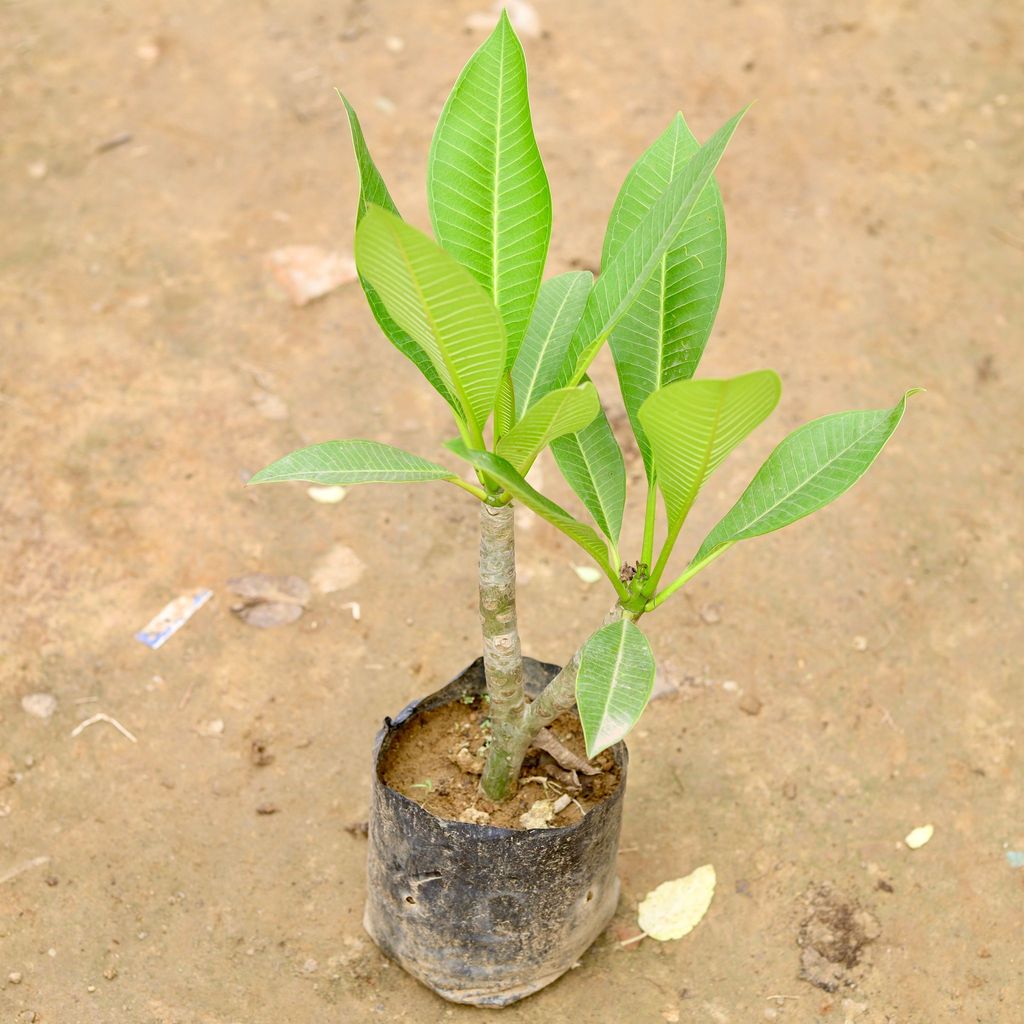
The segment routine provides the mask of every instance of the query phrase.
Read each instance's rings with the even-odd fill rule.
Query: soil
[[[549,819],[551,828],[575,824],[592,806],[613,793],[618,786],[619,770],[611,751],[603,751],[592,763],[598,774],[568,772],[546,753],[532,748],[524,760],[515,796],[498,804],[481,794],[479,784],[488,742],[486,702],[477,697],[472,703],[456,702],[413,716],[392,739],[384,758],[382,776],[385,782],[435,815],[444,818],[516,829],[529,826],[520,820],[536,802],[555,800],[564,795],[570,798],[568,805]],[[549,731],[578,758],[585,759],[585,745],[578,717],[565,713],[553,722]]]
[[[303,485],[243,489],[247,475],[297,446],[333,437],[372,437],[450,464],[448,409],[379,335],[356,283],[296,309],[266,272],[266,254],[292,244],[349,251],[357,178],[335,85],[345,88],[402,213],[425,228],[424,168],[434,123],[452,82],[481,35],[463,28],[481,2],[68,2],[0,5],[0,210],[0,582],[0,1022],[52,1024],[273,1024],[329,1020],[442,1024],[485,1020],[484,1011],[446,1005],[383,959],[361,930],[371,743],[383,718],[448,681],[479,653],[474,567],[476,513],[470,496],[447,485],[351,488],[338,505],[312,501]],[[659,662],[658,697],[630,739],[617,920],[572,972],[501,1016],[503,1024],[761,1024],[1016,1024],[1024,998],[1020,924],[1024,899],[1022,708],[1024,289],[1024,36],[1014,3],[857,0],[535,1],[543,35],[526,40],[535,122],[556,205],[548,274],[597,263],[606,219],[626,170],[680,107],[702,139],[755,98],[718,172],[729,226],[729,278],[700,374],[713,378],[772,365],[785,382],[780,408],[709,480],[678,548],[680,568],[782,435],[830,410],[889,407],[908,385],[928,387],[867,478],[831,508],[778,534],[739,544],[643,624]],[[524,513],[518,536],[523,650],[562,664],[609,609],[609,587],[576,576],[584,556],[562,535]],[[830,993],[802,976],[809,892],[823,887],[878,922],[849,980]],[[636,905],[655,885],[712,862],[719,882],[708,916],[681,941],[636,941]],[[233,615],[227,581],[258,573],[304,578],[314,592],[297,621],[262,630]],[[169,600],[204,586],[215,596],[157,651],[133,637]],[[631,497],[621,548],[625,562],[638,559],[642,465],[629,450]],[[593,374],[625,439],[613,368],[604,353]],[[576,510],[551,459],[539,463],[544,490]],[[41,692],[54,698],[49,719],[24,711],[21,698]],[[902,838],[928,823],[935,837],[913,852]]]

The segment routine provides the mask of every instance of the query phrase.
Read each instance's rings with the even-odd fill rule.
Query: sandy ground
[[[357,488],[336,507],[314,504],[301,487],[244,491],[246,474],[302,443],[347,435],[380,438],[434,457],[451,430],[445,407],[377,333],[356,285],[294,310],[266,280],[264,254],[296,242],[345,249],[351,237],[357,181],[334,85],[347,88],[401,209],[425,226],[424,167],[435,116],[478,36],[462,27],[475,3],[203,3],[36,2],[2,5],[2,340],[0,806],[0,1020],[49,1024],[207,1024],[480,1020],[487,1011],[447,1006],[382,959],[360,930],[365,841],[344,827],[365,817],[369,744],[381,717],[446,680],[476,655],[472,499],[453,488]],[[508,1023],[1015,1022],[1021,1018],[1024,873],[1006,854],[1024,850],[1021,732],[1021,276],[1024,269],[1024,41],[1012,2],[536,2],[545,34],[527,42],[537,129],[556,201],[549,273],[596,262],[610,205],[627,167],[680,107],[703,138],[750,98],[758,99],[719,171],[730,224],[730,276],[703,375],[777,366],[785,382],[781,409],[714,478],[679,553],[682,559],[786,430],[827,410],[891,405],[907,385],[928,387],[868,480],[815,520],[735,549],[647,624],[666,689],[635,734],[621,858],[620,928],[654,884],[713,862],[720,888],[706,920],[685,940],[621,947],[611,929],[568,977],[502,1016]],[[521,524],[521,622],[528,652],[561,661],[598,621],[610,596],[571,571],[581,556],[544,523]],[[263,632],[232,616],[226,580],[252,570],[311,577],[336,546],[352,549],[364,569],[344,590],[317,596],[298,623]],[[213,588],[215,598],[158,652],[132,637],[168,600],[196,586]],[[853,962],[832,995],[799,977],[807,947]],[[19,699],[38,691],[59,701],[48,722],[25,714]],[[71,738],[72,727],[97,710],[117,718],[139,742],[102,723]],[[901,837],[931,822],[933,841],[912,853]],[[596,377],[614,397],[606,360]],[[254,764],[254,739],[274,758]],[[547,487],[566,495],[548,462]]]

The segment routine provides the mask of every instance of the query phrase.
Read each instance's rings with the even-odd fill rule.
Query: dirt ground
[[[424,173],[430,134],[449,87],[481,35],[463,27],[478,2],[10,2],[0,7],[2,106],[0,617],[0,1020],[49,1024],[209,1024],[482,1020],[488,1011],[446,1005],[381,958],[362,932],[364,838],[370,742],[382,717],[447,680],[477,655],[472,499],[452,487],[352,488],[340,505],[314,504],[301,486],[245,491],[245,476],[303,442],[371,436],[436,458],[452,430],[445,406],[377,333],[356,285],[296,310],[267,281],[263,257],[283,244],[350,245],[357,182],[335,84],[347,89],[401,210],[425,227]],[[748,100],[757,99],[719,170],[730,229],[729,281],[702,375],[776,366],[785,384],[779,412],[714,476],[679,552],[682,560],[785,431],[828,410],[891,405],[906,386],[928,387],[870,476],[833,508],[780,534],[738,546],[645,625],[662,666],[661,694],[632,738],[617,922],[566,978],[502,1015],[509,1024],[1015,1022],[1021,1020],[1024,805],[1021,746],[1021,325],[1024,318],[1024,30],[1011,2],[535,2],[544,34],[527,42],[536,125],[555,197],[555,233],[547,273],[596,263],[607,215],[625,170],[679,107],[702,138]],[[523,520],[520,541],[524,648],[545,661],[563,661],[606,611],[608,589],[578,579],[579,552],[545,524]],[[227,579],[256,570],[324,580],[325,558],[349,577],[291,625],[261,631],[231,615]],[[720,880],[709,916],[684,940],[619,945],[646,891],[710,861]],[[207,586],[215,597],[158,652],[132,636],[172,597]],[[49,721],[25,713],[20,698],[39,691],[58,700]],[[103,722],[70,736],[75,724],[100,711],[123,723],[137,743]],[[929,822],[935,838],[913,853],[901,839]],[[609,362],[595,376],[616,403]],[[549,461],[545,485],[568,501]],[[624,553],[639,546],[634,514]]]

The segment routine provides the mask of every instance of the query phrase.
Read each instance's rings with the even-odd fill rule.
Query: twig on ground
[[[115,719],[101,712],[81,722],[72,730],[70,734],[72,738],[76,737],[82,733],[82,731],[90,726],[101,722],[105,722],[111,725],[115,728],[124,736],[133,743],[137,743],[136,737]]]
[[[192,694],[195,684],[195,680],[193,679],[179,701],[178,706],[179,710],[184,709],[188,702]]]
[[[31,859],[13,867],[0,876],[0,885],[33,868],[45,865],[50,862],[51,858],[47,855],[42,855]]]

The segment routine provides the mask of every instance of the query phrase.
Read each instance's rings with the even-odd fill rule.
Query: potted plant
[[[650,699],[656,662],[638,623],[738,542],[780,529],[835,500],[864,474],[900,422],[909,391],[892,408],[841,413],[808,422],[780,443],[682,570],[668,571],[678,534],[703,484],[736,445],[770,414],[780,397],[780,378],[768,369],[728,379],[693,379],[723,292],[726,246],[722,201],[712,175],[743,113],[737,114],[701,146],[678,114],[627,175],[611,213],[598,278],[582,270],[542,279],[551,226],[551,195],[531,124],[523,50],[505,14],[460,75],[442,111],[430,149],[427,188],[435,241],[401,219],[365,142],[356,113],[345,100],[360,177],[355,253],[361,284],[381,330],[450,407],[459,437],[446,446],[469,465],[465,475],[417,455],[371,440],[336,440],[295,451],[258,473],[251,482],[304,481],[321,484],[443,481],[461,488],[479,504],[479,589],[483,654],[451,684],[386,720],[375,747],[366,926],[380,946],[413,974],[450,1000],[502,1006],[544,986],[569,968],[607,924],[619,896],[615,862],[628,755],[622,742]],[[610,613],[560,669],[523,658],[517,633],[513,504],[520,503],[567,535],[592,559],[614,593]],[[605,341],[610,344],[628,417],[647,475],[642,549],[623,558],[618,547],[627,491],[624,459],[587,370]],[[594,524],[582,521],[537,491],[525,478],[538,455],[548,447]],[[447,765],[447,782],[416,767],[424,749]]]

